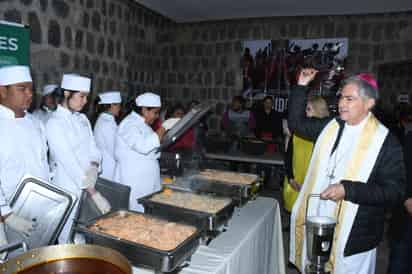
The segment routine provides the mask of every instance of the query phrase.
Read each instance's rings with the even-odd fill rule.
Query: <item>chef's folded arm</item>
[[[153,132],[149,134],[142,134],[138,127],[136,127],[136,130],[130,130],[122,132],[120,136],[127,145],[133,150],[139,153],[144,154],[148,154],[159,147],[160,146],[160,142],[158,134],[155,132]]]

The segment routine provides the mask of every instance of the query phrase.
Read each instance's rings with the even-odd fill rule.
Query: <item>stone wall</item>
[[[377,72],[380,64],[399,61],[412,58],[412,12],[377,15],[297,17],[285,17],[230,20],[222,21],[178,24],[129,0],[0,0],[0,19],[29,24],[32,29],[31,55],[34,77],[38,87],[46,83],[59,81],[63,72],[77,72],[91,75],[96,80],[92,83],[96,92],[113,88],[120,89],[126,93],[125,97],[130,97],[137,92],[144,90],[160,90],[163,99],[172,103],[178,101],[186,103],[192,100],[207,101],[216,103],[216,109],[208,121],[212,129],[218,129],[220,117],[232,96],[240,93],[242,85],[240,62],[242,41],[264,39],[281,41],[293,38],[312,38],[345,37],[349,38],[349,57],[346,67],[348,72],[365,71]]]
[[[32,71],[36,86],[40,87],[47,83],[59,83],[63,72],[74,72],[92,76],[94,95],[98,92],[110,89],[119,89],[126,93],[159,86],[159,81],[155,81],[153,76],[155,59],[159,63],[156,48],[156,37],[163,35],[173,23],[166,18],[138,5],[134,1],[122,0],[41,0],[37,1],[27,0],[2,0],[0,4],[0,19],[31,25],[31,57]]]
[[[412,60],[404,60],[406,61],[385,64],[380,66],[378,74],[379,76],[379,83],[380,89],[384,91],[384,95],[383,93],[382,96],[381,102],[383,102],[383,107],[390,110],[394,115],[399,104],[398,99],[398,94],[408,94],[410,102],[412,102],[412,81],[411,77],[412,73]],[[408,110],[412,110],[410,106]]]
[[[293,17],[254,19],[234,20],[212,22],[180,24],[172,31],[171,40],[162,44],[162,52],[165,59],[162,73],[165,93],[168,99],[183,98],[178,100],[188,101],[194,99],[206,100],[217,103],[216,110],[209,121],[212,128],[217,129],[219,124],[220,117],[231,97],[240,93],[242,82],[240,65],[241,47],[241,42],[245,40],[284,40],[294,38],[310,39],[314,38],[349,37],[349,56],[346,68],[349,73],[361,71],[370,71],[376,73],[380,64],[412,58],[412,13],[394,13],[396,14],[345,16]]]

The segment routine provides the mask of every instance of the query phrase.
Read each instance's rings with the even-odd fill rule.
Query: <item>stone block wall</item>
[[[179,24],[141,6],[130,0],[0,0],[0,19],[29,24],[32,30],[31,54],[34,78],[38,87],[46,83],[59,81],[63,72],[77,72],[91,75],[94,79],[93,86],[95,93],[112,88],[121,89],[128,97],[143,90],[159,90],[164,100],[171,103],[178,101],[186,103],[192,100],[216,102],[215,112],[210,116],[209,124],[212,129],[218,129],[221,116],[231,98],[241,92],[242,82],[240,63],[242,41],[263,39],[280,41],[295,38],[309,39],[313,38],[344,37],[349,38],[349,56],[346,66],[347,72],[368,71],[377,72],[380,64],[399,61],[412,58],[412,12],[370,15],[301,17],[281,17],[233,20]]]
[[[399,103],[398,100],[398,94],[408,94],[410,102],[412,103],[412,60],[406,60],[402,62],[390,63],[383,65],[379,68],[379,85],[381,89],[385,91],[382,95],[381,101],[384,108],[390,110],[394,113]]]
[[[125,93],[154,88],[160,84],[153,79],[155,59],[160,60],[156,48],[156,37],[168,31],[168,27],[174,25],[171,21],[137,4],[133,1],[123,0],[2,0],[0,4],[0,19],[30,25],[31,29],[31,60],[33,77],[38,90],[46,83],[59,83],[63,72],[75,72],[93,77],[93,84],[94,96],[99,92],[110,89],[119,89]]]

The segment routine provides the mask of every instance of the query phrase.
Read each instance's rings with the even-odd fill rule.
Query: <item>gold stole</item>
[[[302,266],[302,252],[307,252],[303,250],[304,229],[304,224],[306,208],[306,201],[309,194],[312,194],[312,190],[317,180],[319,161],[327,159],[329,155],[325,155],[325,152],[329,151],[327,148],[328,141],[334,136],[339,128],[339,122],[335,121],[328,126],[328,127],[320,142],[320,148],[318,153],[312,159],[314,163],[309,174],[305,175],[308,177],[306,182],[307,186],[300,206],[298,210],[295,225],[295,264],[302,273],[305,266]],[[357,142],[354,152],[349,161],[349,165],[344,172],[344,179],[349,180],[356,181],[357,176],[364,160],[366,156],[373,137],[377,132],[379,124],[379,122],[372,113],[366,123]],[[337,226],[336,225],[330,259],[333,269],[335,268],[337,243],[340,233],[342,224],[344,220],[345,210],[348,203],[347,201],[341,201],[342,207]],[[337,217],[337,213],[338,205],[335,212],[335,217]]]

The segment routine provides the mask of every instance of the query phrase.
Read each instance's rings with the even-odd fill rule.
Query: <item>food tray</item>
[[[232,201],[223,208],[215,213],[211,213],[184,208],[171,205],[151,200],[152,197],[162,192],[160,191],[138,199],[138,202],[144,206],[146,213],[168,219],[168,220],[176,222],[181,221],[195,226],[202,232],[202,236],[218,231],[222,225],[225,225],[231,217],[235,207],[235,203]],[[188,192],[183,190],[173,190],[177,192]]]
[[[250,200],[254,199],[257,195],[261,182],[260,178],[257,175],[245,173],[239,173],[239,175],[249,176],[255,179],[248,184],[241,184],[234,182],[230,182],[208,179],[201,176],[198,171],[191,174],[177,179],[171,184],[166,186],[171,188],[180,187],[191,190],[196,193],[211,193],[215,194],[219,196],[230,197],[234,202],[236,206],[242,206]]]
[[[127,214],[133,214],[144,215],[142,213],[126,210],[120,210],[106,214],[78,227],[79,232],[83,233],[88,243],[90,243],[109,247],[118,251],[128,258],[134,266],[144,267],[153,269],[159,272],[171,272],[187,261],[196,250],[200,242],[200,235],[198,230],[173,250],[165,251],[157,249],[133,242],[117,238],[111,235],[89,229],[89,227],[101,219],[108,218],[117,215],[127,216]]]

